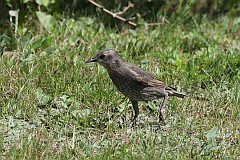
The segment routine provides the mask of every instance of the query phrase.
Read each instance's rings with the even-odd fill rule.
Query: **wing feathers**
[[[182,93],[181,93],[177,91],[174,87],[167,86],[160,80],[152,74],[141,69],[134,65],[130,64],[129,69],[128,67],[128,72],[126,72],[131,79],[131,80],[136,82],[137,83],[146,87],[155,87],[166,88],[164,89],[168,92],[169,96],[176,96],[182,98],[187,95]]]

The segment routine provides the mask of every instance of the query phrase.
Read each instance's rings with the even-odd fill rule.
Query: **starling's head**
[[[86,61],[86,63],[95,62],[96,62],[105,67],[108,68],[115,65],[119,65],[123,60],[119,55],[117,51],[113,49],[104,49],[106,50],[102,50],[95,55],[94,57]]]

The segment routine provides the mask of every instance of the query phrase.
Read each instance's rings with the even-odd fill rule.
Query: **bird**
[[[166,106],[167,100],[169,96],[175,96],[181,98],[185,98],[186,94],[179,92],[174,88],[166,85],[158,78],[151,73],[148,72],[131,63],[129,63],[122,58],[116,50],[112,49],[105,49],[98,52],[94,57],[87,60],[85,63],[96,62],[104,67],[107,71],[113,83],[122,94],[129,98],[132,104],[134,112],[134,116],[131,121],[130,126],[134,127],[139,114],[139,109],[138,102],[141,101],[147,101],[145,102],[152,101],[157,99],[164,98],[159,109],[159,122],[166,124],[164,120],[164,114],[166,110]]]

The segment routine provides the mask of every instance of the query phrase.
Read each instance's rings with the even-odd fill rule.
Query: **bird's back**
[[[168,95],[169,91],[170,95],[174,93],[175,92],[174,88],[166,86],[165,84],[152,74],[148,72],[147,72],[131,63],[124,62],[122,65],[117,68],[109,70],[108,71],[110,77],[117,88],[126,96],[133,100],[143,101],[147,101],[157,99],[166,95]]]

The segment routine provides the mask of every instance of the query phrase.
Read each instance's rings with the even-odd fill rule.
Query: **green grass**
[[[240,42],[239,33],[240,23],[239,18],[231,18],[224,16],[215,20],[203,18],[199,22],[193,18],[177,23],[172,27],[171,21],[156,28],[141,27],[135,30],[127,29],[117,30],[105,27],[92,18],[66,19],[56,22],[56,27],[49,30],[35,30],[30,28],[21,30],[17,39],[17,48],[15,53],[5,53],[0,60],[0,89],[1,93],[0,102],[0,139],[1,159],[217,159],[236,159],[240,158],[239,143],[240,139],[239,135],[240,73]],[[166,115],[167,126],[158,125],[158,103],[140,103],[140,117],[135,128],[131,130],[128,126],[133,113],[132,107],[128,99],[118,92],[112,83],[103,67],[95,64],[85,64],[84,61],[91,57],[98,51],[107,48],[119,49],[122,57],[128,61],[136,64],[153,73],[166,83],[188,94],[185,99],[170,98],[168,102],[168,109]]]

